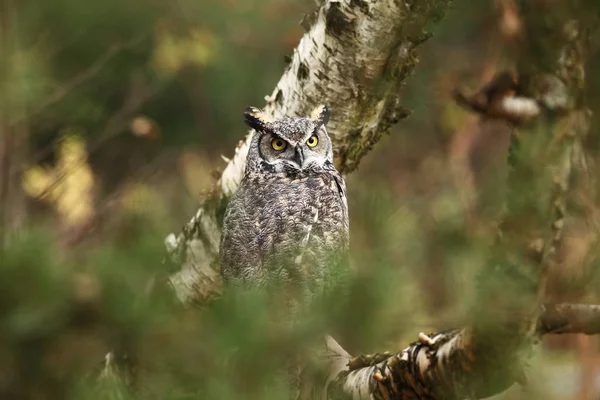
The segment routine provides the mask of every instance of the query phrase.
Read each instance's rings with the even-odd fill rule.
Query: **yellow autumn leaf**
[[[84,139],[77,133],[73,131],[68,131],[62,138],[58,150],[58,157],[60,168],[71,168],[87,160],[87,152]]]
[[[164,29],[157,33],[157,44],[154,50],[153,58],[153,62],[159,70],[169,73],[175,73],[186,65],[191,65],[204,66],[210,63],[217,51],[217,45],[215,36],[208,29],[193,28],[181,36]]]
[[[205,29],[192,29],[189,33],[189,40],[186,47],[187,47],[188,60],[193,63],[199,66],[205,66],[213,59],[216,51],[216,39],[212,33]]]
[[[29,196],[41,198],[51,203],[59,214],[63,222],[68,225],[76,225],[84,222],[93,215],[93,189],[94,181],[93,174],[87,160],[87,152],[84,139],[76,132],[70,131],[65,133],[59,142],[57,150],[58,161],[56,168],[52,169],[36,166],[29,169],[23,174],[23,189]]]
[[[22,176],[22,187],[26,194],[32,197],[37,198],[43,195],[53,181],[53,174],[50,169],[39,166],[34,166],[25,171]]]

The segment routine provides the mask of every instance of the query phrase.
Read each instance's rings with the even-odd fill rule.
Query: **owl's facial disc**
[[[333,158],[331,141],[323,124],[316,125],[312,120],[304,118],[291,118],[272,122],[271,129],[257,130],[258,138],[258,156],[264,162],[275,167],[275,171],[283,172],[292,170],[301,171],[322,167],[326,162],[331,162]]]

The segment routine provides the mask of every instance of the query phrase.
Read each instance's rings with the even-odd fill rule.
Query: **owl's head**
[[[275,171],[294,170],[300,171],[321,166],[327,162],[333,162],[332,144],[325,127],[329,119],[329,113],[326,106],[322,105],[314,109],[310,117],[293,117],[274,120],[265,115],[261,110],[253,107],[247,108],[245,112],[245,122],[256,131],[252,146],[249,151],[249,161],[263,161],[270,165]]]

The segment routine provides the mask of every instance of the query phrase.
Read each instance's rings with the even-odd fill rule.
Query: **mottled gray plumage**
[[[284,291],[296,300],[312,298],[322,292],[341,266],[345,264],[349,243],[349,223],[344,180],[333,164],[332,144],[325,127],[328,119],[328,112],[325,106],[317,107],[310,118],[286,118],[279,120],[271,120],[258,109],[250,108],[245,113],[246,121],[255,131],[249,150],[246,169],[239,188],[232,197],[225,212],[220,249],[220,266],[223,276],[229,283],[255,286],[264,285]]]

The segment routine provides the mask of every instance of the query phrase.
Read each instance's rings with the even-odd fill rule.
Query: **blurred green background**
[[[204,310],[181,310],[166,293],[147,299],[149,281],[163,271],[163,238],[170,232],[178,232],[194,213],[203,192],[208,191],[245,131],[241,113],[247,105],[262,106],[285,68],[285,56],[291,54],[304,31],[299,21],[315,7],[313,0],[139,0],[88,2],[69,0],[2,0],[0,27],[1,228],[4,246],[0,253],[0,399],[130,398],[174,399],[285,398],[286,385],[274,377],[295,338],[277,339],[277,329],[269,325],[260,294],[249,299],[225,299]],[[412,116],[395,127],[348,178],[353,256],[359,268],[345,325],[352,352],[399,350],[417,337],[418,332],[459,326],[467,317],[475,289],[474,278],[485,266],[493,225],[501,210],[509,130],[502,122],[480,121],[454,104],[450,93],[457,87],[478,88],[503,67],[519,24],[519,10],[512,1],[480,1],[456,0],[443,21],[432,28],[435,36],[421,47],[421,61],[404,90],[404,104],[413,110]],[[547,339],[535,369],[531,397],[549,399],[591,399],[600,387],[600,358],[596,338],[572,337]],[[571,302],[599,302],[595,262],[582,263],[595,253],[590,235],[574,232],[563,264],[553,274],[548,297]],[[133,371],[131,381],[99,388],[95,378],[109,349],[121,349]],[[588,107],[597,110],[599,81],[594,57],[588,67]],[[244,361],[235,374],[220,362],[236,350]],[[517,389],[502,398],[523,398]]]

